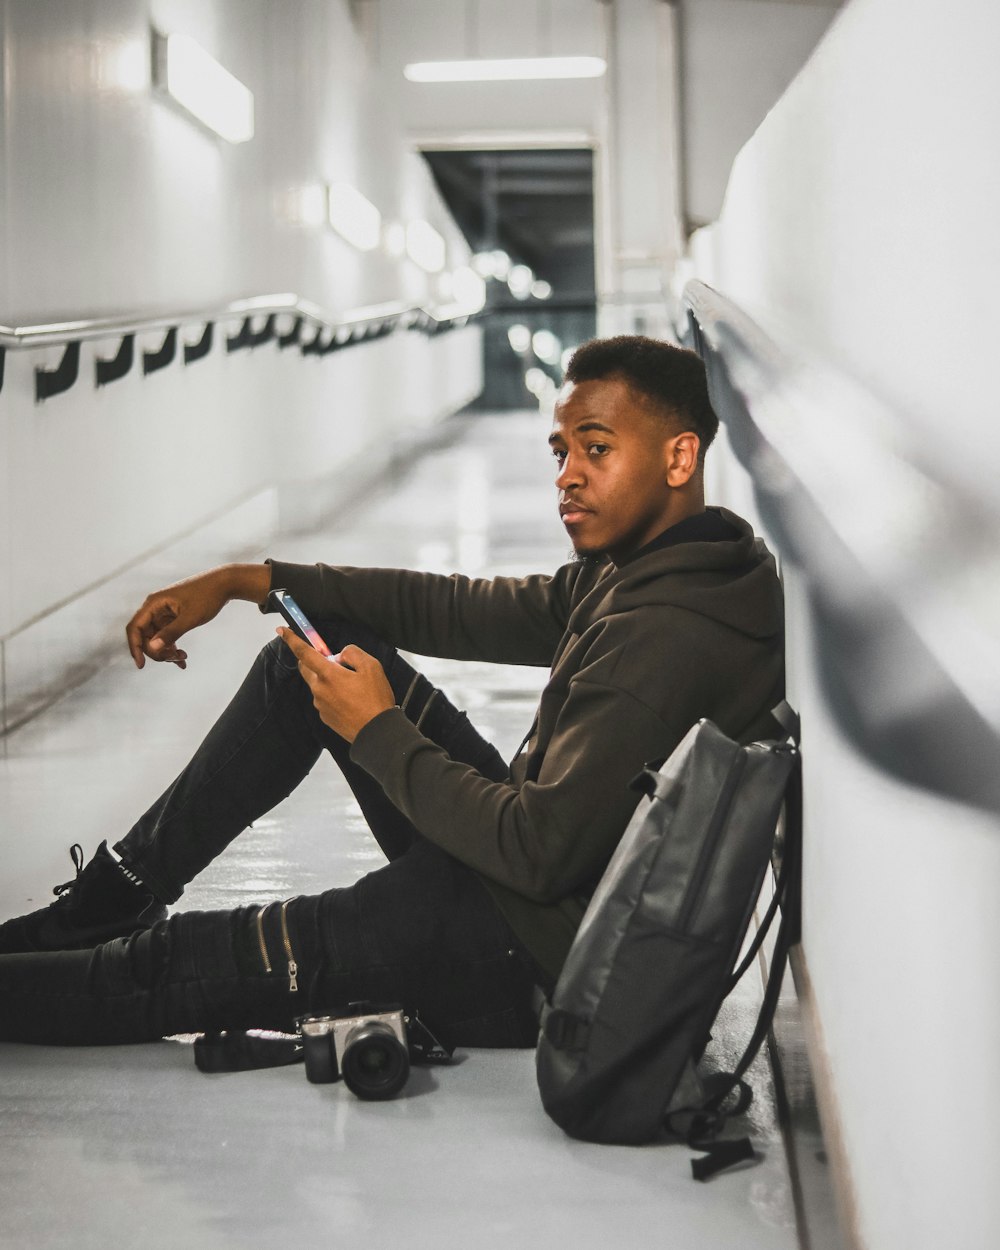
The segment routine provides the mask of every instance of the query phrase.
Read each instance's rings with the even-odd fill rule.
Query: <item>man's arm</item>
[[[546,753],[539,764],[526,760],[526,778],[520,786],[489,781],[424,737],[396,707],[382,711],[357,732],[350,756],[382,785],[389,798],[428,839],[487,877],[534,902],[549,903],[585,889],[601,874],[638,800],[627,784],[647,761],[667,757],[695,722],[705,716],[735,738],[781,697],[782,671],[780,639],[742,638],[727,627],[679,609],[652,616],[641,629],[631,628],[627,617],[601,621],[594,631],[593,646],[562,695],[543,696],[538,725]]]
[[[455,575],[449,576],[395,569],[272,563],[272,586],[287,589],[313,621],[333,616],[363,623],[393,645],[418,654],[455,659],[548,666],[565,629],[573,591],[583,566],[570,563],[551,575],[481,579]]]
[[[185,633],[212,620],[229,600],[240,599],[263,606],[272,587],[286,587],[311,617],[340,616],[366,624],[395,645],[427,655],[549,665],[563,628],[578,566],[566,566],[551,577],[480,579],[441,576],[393,569],[361,569],[268,562],[261,564],[226,564],[151,593],[125,627],[128,645],[137,668],[143,668],[146,657],[186,668],[187,654],[175,645]]]
[[[443,749],[424,736],[395,704],[393,692],[377,659],[350,645],[332,660],[320,655],[284,626],[277,631],[294,653],[322,721],[352,745],[351,758],[375,777],[398,808],[431,840],[474,869],[534,901],[549,902],[569,894],[599,873],[621,834],[636,799],[626,786],[645,760],[667,754],[686,729],[689,712],[678,707],[679,719],[672,725],[634,695],[613,686],[584,681],[573,682],[539,778],[518,788],[490,781],[468,765],[452,760]]]
[[[647,759],[666,757],[684,734],[678,725],[668,725],[650,707],[622,690],[576,682],[564,715],[565,727],[557,730],[538,777],[519,787],[487,779],[423,736],[397,708],[383,711],[358,732],[350,756],[380,783],[391,800],[429,840],[484,876],[536,903],[552,903],[587,888],[600,875],[621,836],[638,798],[627,786]]]
[[[187,654],[176,646],[177,640],[188,631],[213,619],[228,601],[238,599],[263,605],[270,587],[271,569],[266,564],[228,564],[194,576],[148,595],[126,626],[126,635],[129,649],[137,668],[143,668],[146,657],[158,662],[172,662],[182,669],[186,667]]]

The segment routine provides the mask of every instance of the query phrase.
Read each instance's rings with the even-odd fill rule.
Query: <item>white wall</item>
[[[684,169],[683,208],[691,227],[714,221],[719,214],[732,160],[788,85],[832,20],[843,0],[681,0],[681,65]]]
[[[949,547],[940,557],[960,574],[977,546],[993,549],[981,581],[961,592],[1000,607],[1000,444],[992,344],[1000,334],[1000,312],[993,294],[998,268],[1000,88],[995,55],[1000,42],[1000,12],[991,0],[958,0],[946,10],[932,0],[851,0],[799,76],[741,153],[732,174],[720,223],[694,240],[697,273],[747,310],[783,347],[845,372],[894,408],[896,444],[950,493],[957,514],[960,498],[977,502],[975,527],[937,530]],[[800,578],[787,573],[790,695],[803,713],[806,815],[804,942],[864,1243],[873,1250],[985,1250],[1000,1243],[1000,1004],[995,993],[1000,932],[1000,831],[994,818],[895,781],[861,757],[834,722],[817,682],[824,638],[815,635]],[[723,495],[745,504],[748,485],[730,464]],[[814,410],[801,416],[828,425],[832,457],[839,414]],[[847,446],[829,469],[855,479]],[[935,528],[915,514],[908,529],[927,532],[930,562]],[[960,618],[963,600],[946,604]]]
[[[436,280],[383,250],[360,254],[325,225],[304,223],[295,211],[299,189],[335,180],[350,181],[379,206],[387,222],[426,218],[446,237],[451,267],[469,255],[420,158],[409,150],[344,0],[298,0],[293,6],[256,0],[56,0],[42,5],[3,0],[1,7],[5,116],[0,136],[0,322],[12,325],[221,305],[239,297],[290,291],[337,312],[390,300],[436,303]],[[8,353],[0,407],[0,638],[8,711],[15,711],[120,626],[138,588],[151,589],[162,572],[264,543],[307,488],[386,455],[396,434],[452,411],[479,392],[481,381],[479,333],[473,328],[432,339],[406,333],[318,360],[268,346],[227,356],[219,325],[210,357],[144,377],[138,364],[126,378],[98,391],[93,384],[95,355],[113,355],[118,341],[83,346],[80,381],[69,393],[35,404],[34,368],[57,363],[62,349]],[[192,35],[255,93],[256,134],[247,144],[232,146],[199,128],[151,89],[149,25]],[[136,350],[155,350],[163,336],[149,334]]]

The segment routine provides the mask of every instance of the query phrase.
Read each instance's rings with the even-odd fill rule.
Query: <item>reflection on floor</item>
[[[663,1246],[676,1250],[797,1246],[792,1202],[766,1065],[757,1063],[752,1129],[765,1162],[702,1186],[690,1180],[689,1152],[681,1147],[613,1148],[571,1142],[547,1119],[538,1102],[531,1052],[470,1051],[452,1068],[415,1073],[402,1097],[387,1104],[359,1104],[342,1086],[310,1087],[299,1067],[211,1078],[196,1073],[189,1046],[168,1041],[156,1046],[68,1049],[0,1046],[0,1245],[26,1250],[54,1247],[224,1248],[319,1238],[326,1244],[450,1250],[454,1247]],[[151,666],[137,674],[126,655],[7,739],[0,763],[0,917],[43,904],[52,885],[73,875],[66,848],[79,840],[88,855],[103,837],[117,837],[172,778],[274,626],[246,605],[233,605],[189,642],[189,670]],[[400,473],[362,506],[316,532],[277,543],[273,553],[293,560],[405,566],[485,575],[553,570],[569,550],[555,511],[544,419],[527,415],[458,419],[455,440]],[[206,908],[317,891],[361,875],[381,859],[345,786],[323,760],[297,793],[246,833],[189,888],[180,906]],[[510,755],[528,726],[544,674],[535,670],[421,661],[422,668]],[[717,1045],[736,1051],[755,1007],[752,987],[731,1009]]]

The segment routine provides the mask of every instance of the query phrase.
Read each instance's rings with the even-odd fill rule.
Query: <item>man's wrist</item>
[[[225,574],[228,598],[245,600],[262,606],[267,598],[271,582],[271,567],[266,564],[231,564],[222,567]]]

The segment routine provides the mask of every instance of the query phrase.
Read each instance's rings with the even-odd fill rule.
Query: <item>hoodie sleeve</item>
[[[292,564],[271,560],[271,588],[287,588],[310,618],[341,617],[367,625],[391,644],[418,654],[454,659],[549,666],[564,630],[579,566],[566,564],[553,575],[536,575],[520,578],[474,579],[459,575],[448,576],[394,569]]]
[[[389,798],[429,840],[493,881],[537,903],[551,903],[592,884],[606,864],[634,808],[637,798],[627,785],[645,761],[668,755],[695,718],[678,708],[679,715],[668,724],[649,707],[622,689],[584,681],[575,681],[538,777],[520,786],[489,781],[468,766],[451,760],[444,750],[421,735],[398,709],[385,710],[362,730],[352,746],[351,757],[381,784]]]
[[[667,757],[693,725],[704,716],[735,738],[781,695],[781,647],[741,637],[729,628],[675,608],[634,620],[601,621],[580,641],[580,662],[564,689],[554,680],[542,695],[538,724],[545,752],[536,758],[529,747],[522,785],[489,781],[422,736],[397,708],[384,711],[360,731],[350,756],[382,785],[389,798],[428,839],[492,881],[536,903],[549,904],[589,890],[606,866],[638,801],[628,784],[645,763]]]

